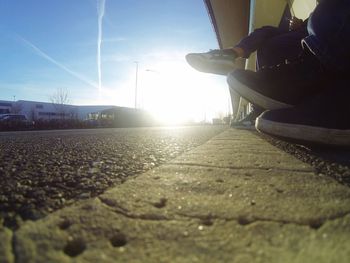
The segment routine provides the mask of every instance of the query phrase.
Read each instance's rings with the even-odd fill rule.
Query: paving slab
[[[178,164],[192,164],[206,166],[211,166],[235,168],[242,168],[247,169],[251,168],[260,169],[277,169],[297,171],[313,171],[313,169],[308,165],[296,159],[291,158],[291,156],[285,152],[276,150],[276,148],[259,137],[252,132],[249,136],[243,136],[250,131],[235,130],[231,129],[215,137],[207,143],[198,147],[192,151],[186,153],[172,161],[171,163]]]
[[[12,242],[13,234],[11,230],[0,226],[0,241],[1,239],[0,246],[0,262],[3,263],[10,263],[14,262],[14,257],[12,249]]]
[[[272,146],[250,131],[232,129],[224,132],[206,143],[166,164],[130,180],[93,199],[85,200],[51,214],[45,218],[34,222],[28,221],[13,235],[9,233],[12,254],[14,262],[350,262],[350,189],[331,178],[315,174],[309,166]]]

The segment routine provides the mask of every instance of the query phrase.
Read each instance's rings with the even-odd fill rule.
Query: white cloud
[[[113,55],[108,55],[103,57],[103,62],[122,62],[131,61],[129,62],[134,61],[131,59],[133,58],[129,56],[124,54],[111,54]]]
[[[101,91],[102,85],[102,76],[101,59],[101,55],[102,35],[102,25],[103,19],[105,12],[105,0],[97,0],[97,4],[98,22],[98,27],[97,46],[97,59],[98,79],[98,87],[99,91]]]
[[[127,38],[123,37],[116,37],[112,38],[104,38],[102,41],[102,42],[107,43],[115,43],[122,42],[127,40]]]
[[[45,59],[76,78],[80,80],[86,84],[93,87],[98,88],[98,84],[97,83],[74,71],[68,68],[68,67],[61,63],[56,60],[43,51],[38,47],[29,41],[22,37],[18,35],[17,34],[18,39],[33,51],[37,55]]]

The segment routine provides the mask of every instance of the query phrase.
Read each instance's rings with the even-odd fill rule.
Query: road
[[[226,128],[222,126],[199,126],[195,127],[155,128],[71,130],[59,131],[13,132],[0,133],[0,218],[7,227],[17,228],[23,220],[40,218],[51,212],[70,204],[77,200],[92,197],[100,194],[108,188],[122,183],[131,176],[135,176],[143,172],[168,161],[183,153],[203,143]]]

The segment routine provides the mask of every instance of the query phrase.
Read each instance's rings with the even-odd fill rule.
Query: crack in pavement
[[[120,214],[128,218],[134,219],[151,220],[158,221],[162,221],[162,220],[166,221],[173,220],[166,217],[164,215],[154,214],[146,214],[140,215],[134,214],[127,209],[126,209],[119,204],[115,201],[110,199],[101,197],[97,197],[97,198],[100,202],[108,207],[113,208],[113,212]]]
[[[282,224],[291,224],[301,226],[308,226],[311,228],[316,230],[323,226],[327,222],[332,221],[343,218],[350,214],[350,211],[346,211],[327,217],[312,218],[308,220],[295,221],[291,220],[280,220],[251,215],[239,215],[236,217],[222,217],[214,215],[210,213],[206,215],[192,215],[184,213],[175,212],[174,214],[184,218],[187,218],[199,220],[205,225],[212,225],[214,220],[233,221],[237,221],[241,225],[247,225],[259,222],[268,222]],[[146,214],[142,215],[138,214],[134,214],[130,211],[126,209],[119,204],[114,200],[106,198],[98,197],[99,200],[105,205],[111,208],[113,208],[113,212],[117,213],[129,218],[134,219],[151,220],[155,220],[174,221],[172,220],[183,221],[181,218],[170,218],[163,215],[155,214]]]
[[[316,171],[312,168],[308,169],[294,169],[282,168],[262,167],[256,167],[254,166],[250,167],[244,166],[246,167],[234,166],[221,166],[206,164],[189,163],[175,162],[171,162],[173,163],[168,163],[165,165],[174,166],[179,166],[177,165],[194,167],[215,168],[220,169],[241,170],[255,170],[272,171],[291,172],[303,173],[308,172],[314,173]]]
[[[16,231],[11,231],[13,230],[9,229],[12,233],[11,242],[11,252],[13,256],[13,262],[15,263],[19,263],[19,259],[17,251],[17,242]]]
[[[306,222],[295,221],[289,220],[279,220],[268,218],[260,217],[258,216],[240,215],[237,217],[226,217],[214,216],[211,214],[205,215],[207,216],[201,215],[190,215],[182,213],[177,213],[178,215],[189,218],[194,219],[198,219],[204,221],[204,222],[209,221],[217,220],[230,221],[237,221],[241,225],[249,225],[255,223],[262,222],[266,222],[282,224],[290,224],[300,226],[308,226],[311,228],[316,230],[322,227],[325,223],[346,217],[348,215],[350,215],[350,212],[344,212],[344,213],[326,218],[315,218],[311,219]]]

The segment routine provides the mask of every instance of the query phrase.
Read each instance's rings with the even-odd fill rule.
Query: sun
[[[188,66],[185,62],[179,61],[174,61],[170,62],[161,62],[154,64],[140,72],[139,99],[142,108],[152,113],[157,119],[166,124],[179,124],[187,122],[210,122],[213,117],[220,117],[217,115],[227,115],[230,110],[230,104],[228,90],[225,78],[197,72]]]

